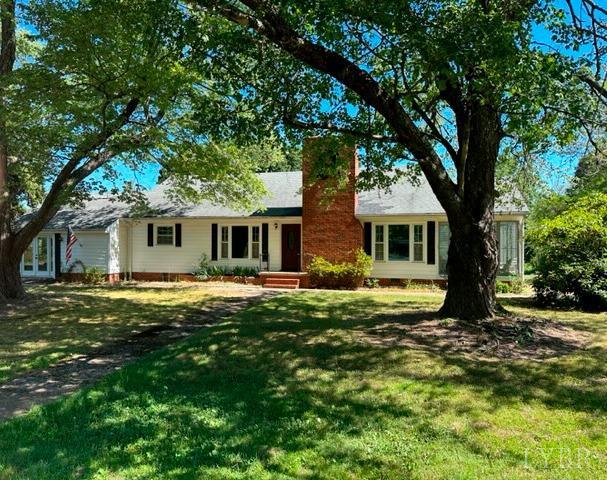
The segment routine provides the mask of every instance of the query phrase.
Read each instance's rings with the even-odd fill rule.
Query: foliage
[[[506,282],[502,281],[497,281],[496,284],[496,292],[499,293],[512,293],[512,288],[510,284]]]
[[[443,149],[448,141],[457,149],[462,126],[457,126],[457,101],[453,96],[462,93],[472,105],[476,94],[495,104],[504,119],[504,133],[500,160],[506,164],[503,175],[518,182],[524,171],[527,178],[521,185],[525,189],[540,181],[536,168],[542,154],[575,142],[580,118],[595,119],[601,110],[587,94],[586,86],[576,75],[580,68],[579,55],[572,57],[541,48],[534,42],[534,31],[541,29],[553,30],[564,23],[562,12],[548,0],[525,5],[506,1],[484,2],[452,0],[444,2],[410,1],[405,8],[398,2],[378,2],[371,9],[367,1],[334,0],[320,3],[280,2],[274,8],[275,15],[304,39],[315,42],[369,72],[370,77],[389,94],[401,100],[399,105],[427,136],[435,150],[442,150],[444,165],[454,173],[453,161]],[[236,123],[229,116],[230,108],[214,117],[214,130],[225,135],[249,133],[261,134],[265,125],[284,125],[286,134],[299,142],[306,131],[318,134],[329,132],[348,133],[364,146],[361,157],[365,166],[360,179],[361,188],[390,185],[395,179],[392,173],[420,175],[419,169],[408,170],[402,166],[415,159],[414,147],[395,139],[392,119],[356,91],[351,85],[290,56],[283,45],[276,45],[265,32],[239,28],[242,24],[224,13],[236,26],[216,20],[205,33],[216,46],[217,55],[206,67],[224,80],[219,91],[232,94],[252,116]],[[203,18],[219,13],[243,11],[265,24],[273,24],[261,2],[225,2],[218,0],[189,0],[204,11]],[[574,33],[568,31],[554,41],[567,42]]]
[[[553,218],[543,220],[531,229],[529,236],[535,250],[536,277],[533,282],[538,300],[544,304],[568,304],[590,309],[607,309],[607,194],[596,193],[570,200],[565,210]]]
[[[379,279],[370,277],[364,279],[364,286],[368,288],[378,288],[380,285]]]
[[[257,277],[259,274],[259,269],[254,267],[242,266],[237,266],[231,267],[211,264],[211,261],[206,254],[203,254],[200,259],[199,263],[193,274],[198,280],[203,281],[214,278],[219,278],[227,276],[244,277]]]
[[[85,284],[98,285],[106,281],[106,275],[104,270],[98,267],[91,267],[86,269],[83,275],[83,281]]]
[[[362,286],[365,278],[370,275],[372,267],[372,259],[362,249],[358,249],[355,254],[356,258],[354,262],[348,262],[332,263],[320,256],[314,257],[308,268],[311,284],[323,288],[340,288],[353,289]]]
[[[258,276],[259,271],[258,268],[245,266],[236,266],[232,268],[232,275],[236,276],[237,277],[254,277]]]

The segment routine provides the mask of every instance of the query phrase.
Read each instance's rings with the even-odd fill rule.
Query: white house
[[[268,191],[263,210],[242,212],[208,202],[184,205],[170,201],[166,195],[167,185],[159,185],[147,194],[154,216],[132,219],[130,205],[101,198],[90,201],[81,209],[64,209],[53,218],[28,249],[22,259],[21,272],[24,277],[58,277],[70,269],[65,260],[65,247],[68,224],[73,229],[78,240],[74,247],[71,264],[102,268],[112,281],[122,278],[145,280],[188,279],[204,253],[214,265],[257,267],[265,278],[292,276],[305,278],[305,269],[314,254],[335,261],[347,259],[356,248],[363,248],[373,259],[372,276],[381,279],[409,279],[419,281],[444,281],[450,233],[446,216],[425,179],[417,186],[403,179],[388,193],[378,190],[358,193],[350,187],[336,195],[329,204],[320,201],[322,185],[307,186],[307,156],[304,151],[304,171],[259,174]],[[523,222],[528,210],[518,193],[514,192],[507,198],[499,198],[496,204],[497,233],[499,245],[499,275],[504,278],[523,275],[524,249]],[[352,180],[358,172],[358,160],[353,148],[349,151]]]

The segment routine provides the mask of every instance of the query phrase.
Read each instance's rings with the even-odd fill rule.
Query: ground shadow
[[[489,398],[494,410],[511,404],[537,402],[554,408],[605,415],[607,409],[605,384],[597,381],[607,375],[607,354],[599,347],[545,362],[512,361],[494,362],[470,358],[432,345],[432,337],[424,337],[426,349],[367,341],[388,323],[410,331],[434,315],[434,301],[400,298],[383,301],[371,296],[309,293],[282,296],[252,308],[190,340],[169,347],[123,369],[92,389],[0,426],[0,464],[8,474],[27,476],[36,471],[40,478],[89,478],[101,471],[148,478],[256,478],[251,472],[257,467],[267,475],[309,478],[340,478],[350,472],[359,477],[410,478],[421,450],[431,442],[462,447],[473,454],[486,455],[482,446],[456,431],[446,430],[431,420],[447,406],[454,388],[464,387]],[[423,416],[417,406],[401,399],[400,392],[419,387],[422,381],[424,390],[418,394],[425,408]],[[521,463],[519,454],[506,452],[499,461]],[[460,415],[468,414],[466,403],[459,403]]]

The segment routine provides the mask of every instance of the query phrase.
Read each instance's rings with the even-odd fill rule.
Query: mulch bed
[[[584,348],[590,343],[591,337],[589,333],[576,330],[562,323],[534,317],[503,316],[489,321],[464,322],[448,319],[432,318],[433,314],[427,311],[425,314],[416,314],[417,319],[407,319],[401,322],[395,315],[394,322],[382,323],[362,332],[362,338],[370,343],[390,347],[399,346],[413,348],[420,348],[428,351],[458,353],[468,356],[490,360],[506,359],[519,360],[533,360],[537,361],[565,355]]]

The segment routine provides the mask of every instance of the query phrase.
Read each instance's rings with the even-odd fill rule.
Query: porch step
[[[291,289],[295,289],[299,288],[300,282],[299,278],[287,278],[271,277],[267,277],[265,280],[264,285],[263,283],[264,288],[276,288]]]

